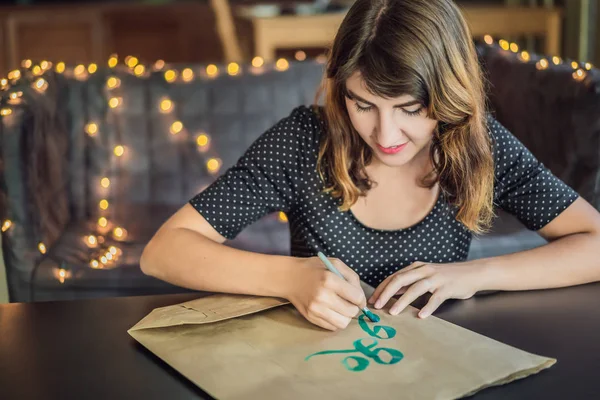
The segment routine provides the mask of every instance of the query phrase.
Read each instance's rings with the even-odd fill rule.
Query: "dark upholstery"
[[[3,96],[2,107],[11,107],[13,114],[3,117],[0,146],[2,198],[0,217],[13,223],[2,235],[11,301],[24,301],[172,292],[183,290],[141,274],[138,263],[142,248],[162,222],[234,162],[259,135],[298,105],[313,103],[315,91],[322,75],[323,65],[313,61],[291,64],[289,70],[279,71],[267,65],[261,73],[252,72],[245,64],[237,76],[228,76],[223,65],[217,78],[207,78],[204,66],[190,66],[196,74],[194,81],[166,83],[163,70],[140,78],[123,69],[101,68],[86,79],[77,79],[70,73],[46,72],[48,88],[42,95],[30,86],[37,78],[29,73]],[[559,176],[599,207],[600,103],[598,71],[592,71],[583,82],[575,81],[570,66],[553,66],[547,70],[537,70],[534,61],[525,64],[513,54],[485,45],[478,48],[491,82],[491,105],[500,120]],[[518,251],[545,243],[535,232],[526,231],[515,219],[501,212],[492,232],[473,241],[469,257],[476,258]],[[240,248],[272,254],[287,254],[289,246],[289,233],[286,224],[274,213],[255,223],[227,244]],[[88,234],[100,235],[97,220],[104,214],[111,224],[127,229],[126,240],[117,241],[110,232],[104,232],[103,249],[115,244],[122,252],[117,262],[102,269],[90,268],[90,260],[97,259],[97,250],[88,248],[84,240]],[[195,138],[202,132],[210,136],[208,151],[199,151]],[[23,91],[23,105],[8,105],[8,92]],[[160,113],[159,104],[167,96],[175,104],[171,113]],[[122,81],[119,89],[107,90],[105,80],[115,75]],[[210,158],[222,159],[221,167],[214,175],[206,167]],[[98,134],[92,138],[84,132],[88,122],[98,123]],[[168,132],[173,121],[182,121],[184,129],[175,136]],[[112,96],[122,96],[122,106],[113,110],[107,106]],[[119,144],[127,147],[122,157],[114,156],[113,149]],[[109,201],[109,210],[103,211],[97,206],[102,198]],[[111,179],[108,190],[100,185],[102,176]],[[38,242],[44,242],[49,252],[40,254]],[[186,66],[172,66],[180,73]],[[46,200],[40,198],[39,193],[47,193]]]

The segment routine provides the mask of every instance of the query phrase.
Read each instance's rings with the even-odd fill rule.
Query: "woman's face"
[[[388,167],[400,167],[416,161],[428,159],[430,144],[438,121],[427,118],[425,107],[409,94],[394,98],[383,98],[374,96],[368,92],[359,72],[355,72],[346,82],[347,95],[345,99],[349,116],[354,127],[361,137],[373,151],[376,160]]]

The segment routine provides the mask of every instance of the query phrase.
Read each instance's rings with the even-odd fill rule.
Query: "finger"
[[[369,299],[368,302],[372,304],[376,303],[377,299],[380,297],[381,293],[395,274],[392,274],[385,279],[377,288]],[[397,272],[396,274],[402,274],[415,269],[422,266],[427,265],[423,262],[418,261],[413,263]]]
[[[354,286],[360,287],[360,279],[358,275],[354,270],[349,267],[342,261],[338,259],[334,258],[329,259],[336,268],[344,277],[348,282]]]
[[[440,290],[436,290],[426,305],[426,306],[422,308],[418,315],[421,318],[425,318],[432,314],[444,301],[449,298]]]
[[[391,275],[390,275],[381,282],[377,287],[371,296],[368,301],[370,304],[374,304],[377,300],[379,297],[381,293],[389,283],[392,278],[393,278],[394,274],[393,274]]]
[[[421,268],[418,268],[405,273],[403,272],[394,274],[389,284],[385,288],[375,303],[375,308],[380,309],[385,306],[392,296],[393,296],[402,288],[411,285],[416,282],[425,278],[428,276],[428,272]]]
[[[322,318],[314,316],[311,316],[311,317],[307,319],[312,323],[325,329],[332,331],[336,331],[339,329],[338,328]]]
[[[400,298],[390,309],[390,315],[396,315],[404,310],[405,308],[419,297],[424,294],[431,290],[432,285],[429,279],[422,279],[412,285]]]
[[[345,329],[351,321],[351,318],[344,316],[333,310],[328,308],[324,308],[321,312],[321,314],[316,316],[324,320],[338,329]]]
[[[361,287],[357,287],[334,275],[333,275],[331,279],[335,279],[332,284],[332,288],[337,295],[350,303],[355,306],[362,308],[366,307],[366,297],[364,292]]]
[[[329,306],[332,310],[346,317],[351,318],[355,317],[360,311],[359,307],[334,293]]]

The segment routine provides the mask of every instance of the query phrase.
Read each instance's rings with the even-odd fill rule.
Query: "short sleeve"
[[[258,138],[237,162],[207,188],[190,200],[190,204],[223,236],[228,239],[234,239],[243,229],[267,214],[277,211],[288,212],[294,203],[298,192],[298,185],[312,164],[316,165],[319,126],[317,117],[311,109],[305,106],[301,106],[294,109],[289,116],[282,119]]]
[[[515,216],[530,230],[539,230],[549,223],[577,199],[578,195],[575,191],[563,182],[534,157],[532,153],[511,133],[495,119],[488,117],[488,126],[494,145],[495,181],[494,197],[496,205]]]

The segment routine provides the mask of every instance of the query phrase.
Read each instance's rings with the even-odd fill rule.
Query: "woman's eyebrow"
[[[354,100],[357,100],[368,105],[377,107],[372,103],[364,99],[353,92],[350,89],[346,88],[347,96]],[[417,100],[412,100],[407,102],[395,105],[394,107],[406,107],[421,103]]]

